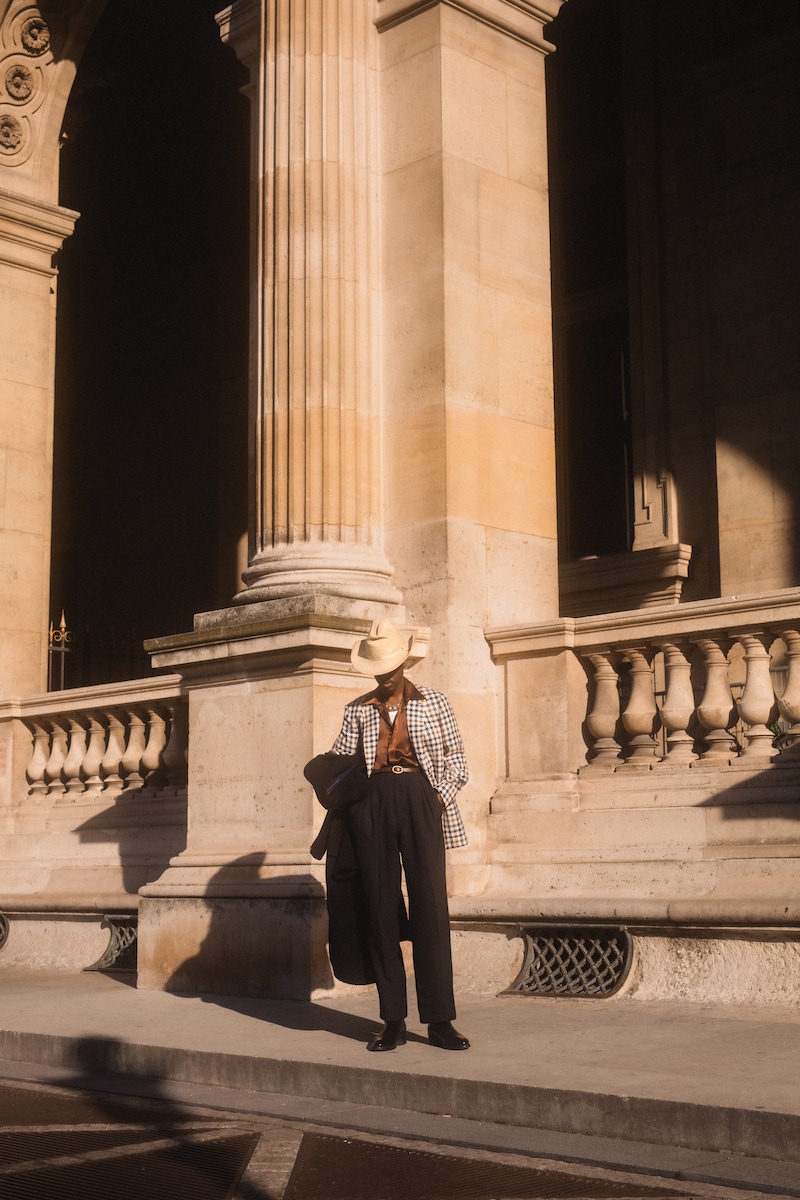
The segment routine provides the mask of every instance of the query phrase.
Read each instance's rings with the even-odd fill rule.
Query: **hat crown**
[[[403,639],[398,629],[390,619],[384,618],[373,622],[369,635],[363,644],[363,651],[366,657],[372,660],[382,660],[407,647],[407,639]]]
[[[369,635],[354,646],[351,653],[351,661],[353,666],[362,673],[380,675],[391,673],[405,662],[410,655],[413,636],[403,635],[393,622],[388,618],[382,618],[372,622]]]

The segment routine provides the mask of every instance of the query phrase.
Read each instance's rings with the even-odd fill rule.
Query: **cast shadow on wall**
[[[265,870],[266,852],[254,852],[237,858],[219,868],[208,883],[201,901],[207,916],[207,930],[196,953],[182,962],[163,986],[167,991],[194,994],[229,993],[238,996],[265,996],[292,1001],[309,1000],[314,990],[332,986],[333,980],[326,950],[327,928],[324,888],[312,874],[289,874],[270,879]]]

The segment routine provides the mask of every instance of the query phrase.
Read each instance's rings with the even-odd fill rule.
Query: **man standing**
[[[450,1050],[467,1050],[470,1042],[453,1028],[455,1013],[444,849],[465,845],[467,840],[455,798],[469,776],[454,713],[443,694],[414,684],[404,676],[413,638],[403,638],[391,620],[375,621],[368,637],[355,644],[350,658],[357,671],[374,676],[378,687],[346,705],[342,727],[332,753],[350,756],[362,748],[370,784],[366,795],[347,809],[344,817],[352,843],[368,911],[368,945],[377,984],[384,1027],[367,1045],[370,1051],[389,1051],[406,1042],[407,1003],[405,970],[401,950],[401,860],[406,881],[409,935],[412,945],[419,1015],[433,1045]]]

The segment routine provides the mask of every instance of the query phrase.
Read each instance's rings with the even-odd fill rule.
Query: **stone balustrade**
[[[31,750],[24,774],[31,797],[45,797],[55,803],[98,800],[111,801],[138,793],[174,794],[185,789],[187,776],[188,710],[179,675],[146,680],[136,680],[94,688],[72,689],[3,706],[3,715],[17,717],[31,733]]]
[[[496,660],[517,663],[571,651],[586,671],[587,685],[578,701],[575,685],[564,709],[582,722],[587,761],[577,765],[581,772],[723,766],[761,767],[780,757],[784,763],[794,758],[800,746],[800,593],[794,588],[778,593],[562,620],[545,626],[490,631],[488,636]]]

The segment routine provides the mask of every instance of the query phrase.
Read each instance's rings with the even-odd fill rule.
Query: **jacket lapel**
[[[362,707],[363,718],[362,729],[363,747],[367,773],[371,774],[375,759],[379,734],[380,716],[378,709],[373,705],[367,704]]]
[[[421,766],[425,767],[427,755],[425,754],[424,735],[425,700],[409,699],[406,705],[406,717],[410,740],[415,753]]]

